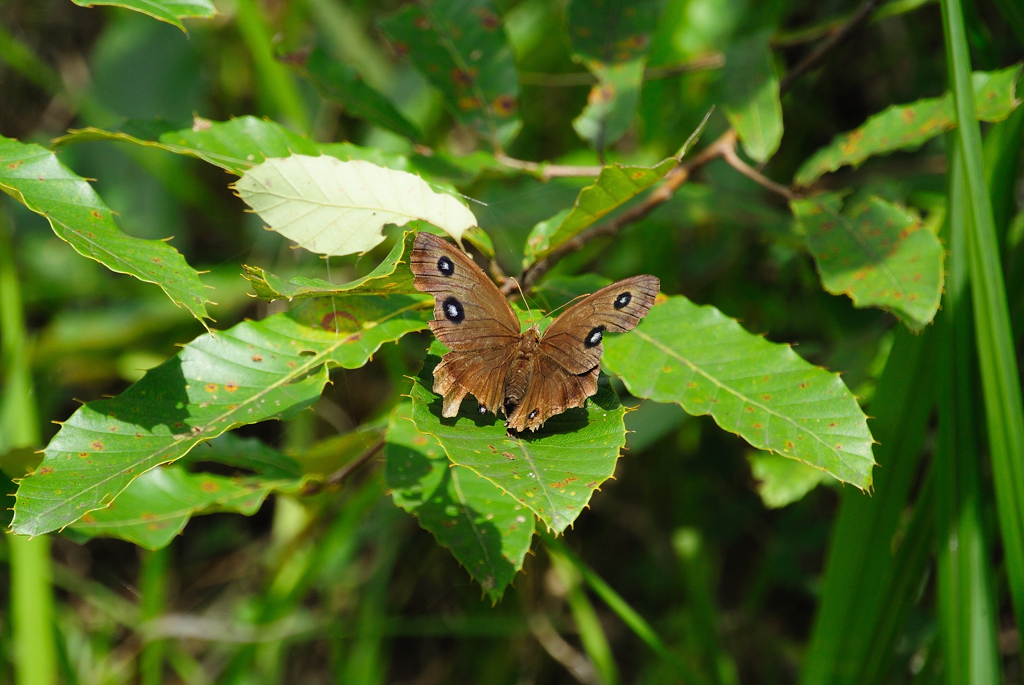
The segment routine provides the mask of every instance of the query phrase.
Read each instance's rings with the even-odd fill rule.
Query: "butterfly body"
[[[442,416],[455,417],[466,394],[474,394],[482,412],[501,413],[506,417],[506,426],[513,431],[537,430],[548,418],[580,405],[596,392],[604,331],[620,332],[632,329],[652,306],[660,285],[654,276],[637,276],[609,285],[572,306],[552,322],[542,335],[536,323],[521,332],[518,319],[496,286],[468,256],[438,236],[422,232],[417,235],[410,263],[416,289],[435,295],[434,317],[429,325],[437,338],[451,349],[434,369],[434,391],[443,396]]]

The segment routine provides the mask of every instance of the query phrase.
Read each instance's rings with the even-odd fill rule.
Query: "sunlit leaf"
[[[90,184],[60,163],[54,153],[34,144],[25,144],[0,136],[0,190],[15,198],[30,210],[46,217],[56,235],[70,244],[79,254],[97,261],[113,271],[130,275],[142,281],[158,285],[175,304],[185,307],[196,319],[208,319],[206,290],[198,274],[173,247],[161,240],[145,240],[126,235],[116,224],[113,211],[109,209]]]
[[[269,158],[286,157],[292,154],[316,155],[321,151],[314,142],[278,124],[251,116],[245,116],[222,122],[216,122],[196,117],[191,128],[177,129],[158,122],[131,121],[115,131],[92,128],[73,130],[53,142],[55,146],[98,140],[118,141],[154,147],[178,154],[193,156],[238,175]]]
[[[422,298],[395,295],[387,298],[360,296],[313,301],[296,310],[257,322],[245,321],[225,331],[200,336],[116,398],[85,403],[64,424],[45,450],[45,457],[36,471],[21,482],[15,506],[14,528],[18,533],[35,535],[59,529],[112,501],[131,481],[153,467],[177,460],[198,444],[239,426],[277,418],[289,418],[318,400],[333,364],[352,369],[363,365],[382,344],[427,327],[431,311]]]
[[[260,165],[246,171],[234,186],[244,201],[265,220],[270,227],[311,252],[330,255],[342,255],[366,252],[384,240],[381,230],[385,224],[403,225],[414,220],[427,221],[460,241],[463,233],[477,223],[471,211],[453,196],[437,192],[419,176],[357,160],[345,163],[328,156],[294,155],[279,159],[269,159]]]
[[[350,114],[414,140],[420,140],[422,133],[417,126],[407,119],[388,99],[365,83],[356,68],[333,59],[322,48],[315,48],[309,56],[305,66],[305,73],[323,97],[341,103]]]
[[[525,250],[524,267],[545,256],[597,221],[653,185],[664,177],[679,162],[674,158],[669,158],[652,167],[625,166],[616,164],[604,167],[596,181],[581,190],[573,207],[537,224],[529,235]]]
[[[448,548],[459,562],[481,586],[492,601],[497,601],[521,567],[534,533],[534,514],[493,484],[465,467],[452,465],[435,437],[417,431],[411,417],[411,404],[404,403],[396,407],[389,420],[385,450],[385,478],[396,504],[416,516],[422,527],[433,534],[438,543]]]
[[[268,301],[279,299],[297,299],[313,297],[335,296],[345,294],[373,294],[378,295],[401,294],[414,294],[418,292],[413,285],[413,277],[408,265],[416,232],[407,232],[401,241],[396,243],[387,257],[370,274],[346,284],[334,284],[323,280],[298,277],[286,281],[258,267],[244,265],[245,276],[252,284],[254,290],[258,296]]]
[[[122,539],[148,549],[158,549],[166,546],[180,533],[192,516],[220,512],[236,512],[248,516],[257,512],[270,492],[295,492],[302,488],[303,479],[269,480],[255,477],[233,478],[203,473],[191,473],[176,465],[152,469],[133,481],[106,507],[88,513],[71,527],[71,533],[84,538],[109,537]]]
[[[739,324],[711,306],[698,306],[678,295],[654,307],[634,331],[604,341],[603,367],[620,376],[632,395],[662,402],[677,402],[691,415],[710,414],[723,429],[737,434],[753,446],[805,462],[859,488],[870,488],[873,465],[872,440],[864,413],[839,376],[805,362],[788,345],[778,345],[746,332]]]
[[[955,116],[951,94],[947,93],[941,97],[919,100],[911,104],[892,106],[869,118],[863,126],[835,137],[830,144],[819,150],[802,164],[795,177],[796,184],[807,186],[824,174],[836,170],[844,165],[858,166],[870,156],[887,154],[896,150],[916,148],[933,137],[955,127]],[[991,72],[974,72],[973,77],[976,116],[979,120],[994,122],[1005,119],[1021,102],[1015,95],[1015,85],[1022,68],[1019,64],[1003,70]]]
[[[943,284],[943,248],[937,236],[922,226],[920,219],[901,208],[877,197],[872,197],[842,212],[842,195],[833,193],[793,201],[790,206],[807,235],[807,243],[816,261],[825,289],[830,293],[848,295],[858,307],[878,306],[896,313],[912,330],[920,330],[933,319],[938,308]]]
[[[76,4],[83,7],[104,6],[114,6],[133,10],[171,24],[183,30],[186,29],[180,20],[192,18],[211,19],[216,13],[216,9],[210,0],[71,0]]]
[[[734,127],[746,153],[753,160],[760,163],[766,162],[779,147],[783,134],[783,121],[778,78],[773,68],[770,44],[773,29],[769,28],[747,36],[732,44],[726,52],[726,63],[723,75],[722,89],[724,100],[723,107],[730,124]]]
[[[626,131],[633,120],[639,96],[651,35],[655,28],[656,5],[648,0],[637,2],[626,0],[571,0],[567,12],[568,30],[574,54],[599,80],[589,94],[587,107],[573,122],[573,127],[581,137],[600,149],[615,143]]]
[[[441,3],[410,4],[380,23],[398,52],[409,55],[419,70],[444,96],[448,108],[459,122],[473,129],[499,150],[510,143],[522,126],[519,116],[519,86],[512,49],[508,42],[500,16],[489,0],[454,0]]]
[[[432,370],[440,358],[430,354],[411,391],[413,420],[418,430],[436,438],[454,464],[467,467],[533,511],[551,529],[559,534],[577,518],[597,488],[612,475],[621,449],[625,443],[624,410],[612,389],[602,380],[597,394],[588,399],[585,408],[571,409],[547,420],[540,430],[509,437],[502,419],[490,414],[481,416],[474,401],[467,396],[457,417],[450,419],[441,417],[441,398],[432,392]]]
[[[757,490],[766,507],[773,508],[783,507],[801,499],[829,476],[825,471],[809,466],[799,461],[769,452],[753,452],[748,457],[752,474],[757,481]]]

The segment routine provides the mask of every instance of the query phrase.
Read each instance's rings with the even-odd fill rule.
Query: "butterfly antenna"
[[[586,293],[577,296],[557,307],[546,313],[548,317],[553,316],[555,312],[571,305],[578,300],[582,299],[588,296],[591,293]]]
[[[510,277],[515,284],[517,288],[524,303],[527,307],[530,318],[531,324],[534,323],[534,319],[532,315],[532,311],[517,279]]]

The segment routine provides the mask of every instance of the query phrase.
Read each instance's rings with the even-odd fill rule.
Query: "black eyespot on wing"
[[[528,416],[528,420],[532,420],[536,417],[539,412],[539,410],[537,409],[533,409]]]
[[[616,297],[613,305],[616,310],[620,310],[629,304],[632,298],[631,293],[627,291],[622,293]]]
[[[437,267],[440,273],[447,277],[454,274],[454,265],[450,258],[446,256],[441,256],[437,263]]]
[[[592,329],[585,337],[584,342],[585,347],[589,349],[595,347],[601,343],[603,338],[603,332],[607,329],[603,324]]]
[[[458,324],[464,320],[465,316],[465,312],[462,303],[453,296],[450,296],[443,301],[442,306],[443,311],[446,318],[453,323]]]

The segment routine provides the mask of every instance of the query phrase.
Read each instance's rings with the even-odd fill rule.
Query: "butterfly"
[[[538,430],[549,417],[585,403],[586,398],[596,393],[604,332],[625,332],[635,327],[652,306],[661,286],[658,278],[648,275],[633,276],[601,289],[568,308],[541,333],[536,323],[521,333],[520,322],[501,292],[469,256],[439,236],[422,232],[416,235],[410,263],[416,289],[434,295],[434,319],[429,325],[436,337],[450,349],[434,369],[433,391],[443,396],[442,417],[455,417],[466,394],[472,394],[478,401],[480,414],[503,412],[509,431]]]

